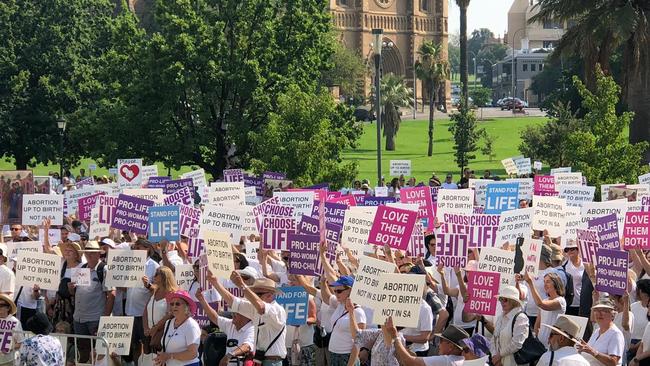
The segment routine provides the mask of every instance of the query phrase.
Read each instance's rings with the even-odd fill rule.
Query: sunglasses
[[[335,293],[340,294],[350,289],[348,288],[344,288],[346,289],[338,289],[334,290]]]
[[[498,300],[501,302],[506,302],[509,300],[505,298],[499,298]]]
[[[566,248],[565,247],[564,252],[567,253],[571,251],[576,250],[576,251],[579,249],[575,248]]]
[[[290,258],[288,257],[283,257],[281,258],[285,261],[289,261]]]
[[[259,297],[263,296],[269,293],[267,292],[255,292],[255,295]]]
[[[18,228],[12,228],[9,230],[14,231],[19,231],[22,229]]]
[[[1,305],[0,303],[0,308],[6,307],[9,308],[10,306],[9,304],[3,303]]]
[[[180,302],[170,302],[169,305],[172,306],[181,306],[185,304],[181,302]]]

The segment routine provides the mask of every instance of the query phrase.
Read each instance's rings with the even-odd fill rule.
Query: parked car
[[[367,122],[372,121],[376,119],[374,112],[370,106],[360,106],[356,108],[354,112],[354,116],[357,121],[363,121]]]
[[[504,98],[504,99],[500,107],[502,111],[503,110],[512,110],[513,108],[519,110],[523,110],[523,108],[527,107],[527,103],[523,101],[518,98],[514,98],[508,97],[509,98]]]

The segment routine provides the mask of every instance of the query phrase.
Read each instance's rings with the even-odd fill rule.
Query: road
[[[519,113],[514,114],[510,111],[505,110],[501,112],[500,108],[492,107],[487,107],[483,109],[483,118],[510,117],[524,117],[522,116],[541,117],[546,116],[546,112],[542,111],[538,108],[525,108],[525,114]],[[402,119],[405,120],[412,119],[413,114],[411,109],[402,108]],[[425,110],[423,113],[419,110],[416,116],[416,119],[428,119],[429,115],[428,107],[425,106]],[[437,110],[435,114],[435,119],[447,119],[448,115]],[[481,112],[479,108],[475,110],[477,116],[480,116]]]

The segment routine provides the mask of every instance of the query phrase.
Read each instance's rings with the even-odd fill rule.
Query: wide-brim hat
[[[93,240],[86,243],[84,250],[83,248],[83,252],[102,252],[102,250],[99,243],[97,241]]]
[[[79,257],[81,257],[82,254],[81,253],[82,249],[78,242],[67,241],[60,244],[61,248],[62,252],[63,251],[67,248],[71,248],[72,249],[76,252]]]
[[[580,330],[580,326],[572,320],[563,315],[559,315],[556,320],[554,325],[542,324],[540,325],[547,327],[570,340],[577,342],[578,334]]]
[[[612,301],[608,299],[602,299],[592,306],[591,310],[598,309],[609,309],[613,311],[617,310],[616,309]]]
[[[560,246],[556,244],[552,244],[550,245],[551,251],[551,260],[554,261],[562,261],[564,257],[563,258],[562,250]]]
[[[576,248],[578,248],[577,242],[573,239],[568,239],[565,246],[565,249]]]
[[[12,298],[4,294],[0,294],[0,300],[4,301],[10,306],[10,310],[9,314],[11,315],[15,315],[17,310],[17,308]]]
[[[277,287],[277,286],[276,282],[271,279],[267,278],[258,278],[258,280],[257,278],[251,287],[250,285],[250,290],[254,292],[262,291],[264,292],[281,293],[281,292]]]
[[[186,302],[189,308],[192,315],[196,314],[197,307],[196,303],[191,297],[187,291],[183,290],[179,290],[171,292],[170,292],[166,295],[166,299],[167,303],[174,299],[180,299]]]
[[[522,302],[520,299],[519,295],[519,291],[516,287],[512,286],[504,286],[501,290],[499,294],[494,297],[500,298],[504,298],[509,299],[514,301],[520,306],[522,306]]]
[[[462,350],[465,346],[463,340],[469,338],[469,334],[464,330],[454,325],[449,325],[443,332],[435,335],[436,336],[446,340]]]
[[[108,238],[105,238],[100,241],[100,244],[109,246],[111,248],[116,248],[116,244],[112,239]]]

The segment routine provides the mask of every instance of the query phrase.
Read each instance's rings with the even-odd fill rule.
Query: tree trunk
[[[431,83],[429,94],[429,105],[430,109],[429,114],[429,123],[428,134],[429,138],[428,145],[428,152],[427,156],[431,157],[433,152],[434,128],[434,119],[435,107],[434,103],[435,99],[435,87],[434,83]]]
[[[30,159],[20,156],[17,155],[13,158],[15,158],[15,164],[16,170],[26,170],[27,168],[27,164],[29,160]]]
[[[467,109],[468,103],[468,71],[467,48],[467,6],[461,6],[460,9],[460,76],[462,91],[463,102],[465,109]]]
[[[395,151],[395,123],[393,114],[389,112],[383,113],[383,117],[384,133],[386,138],[385,147],[385,151]],[[384,109],[388,110],[387,108]]]

